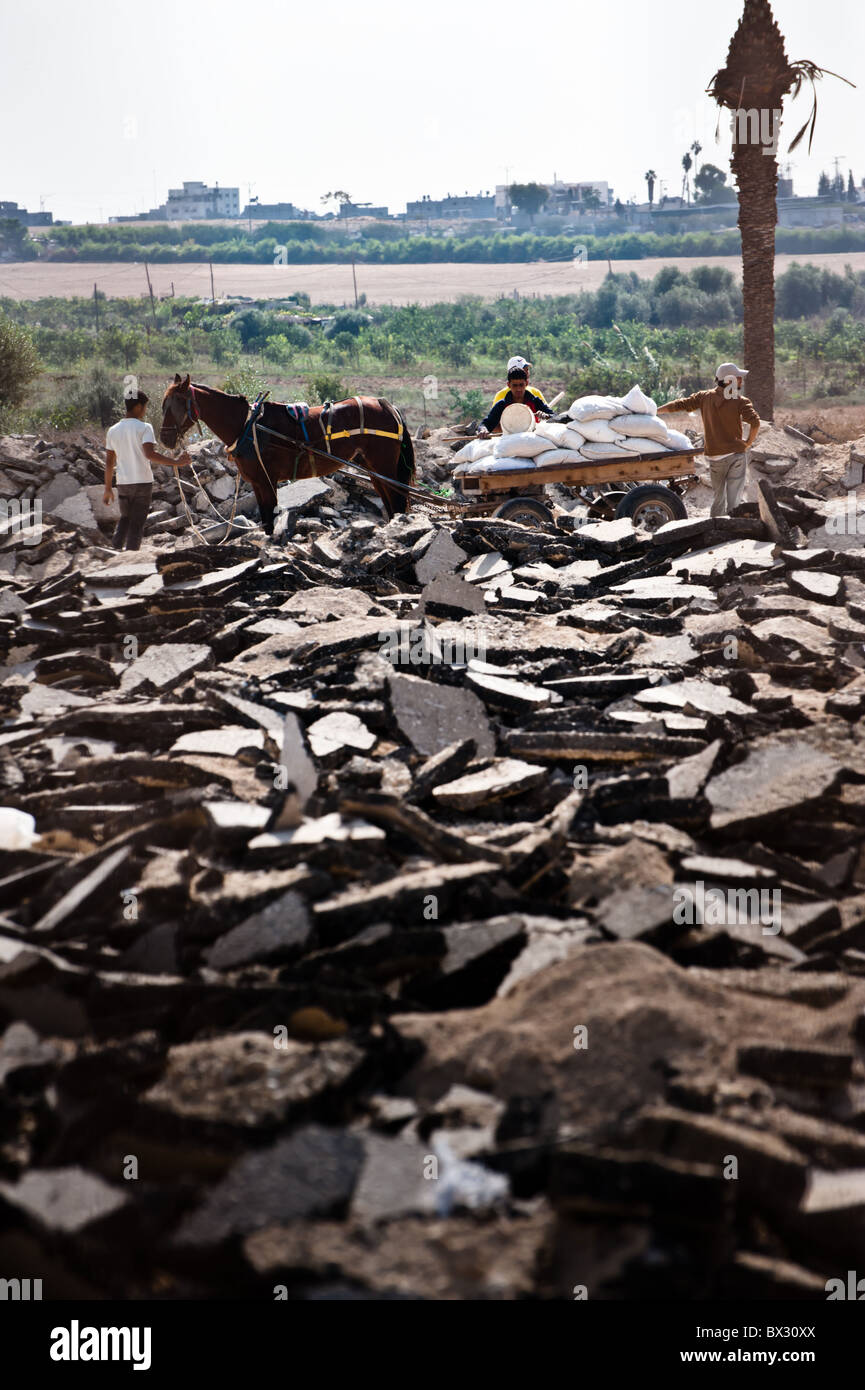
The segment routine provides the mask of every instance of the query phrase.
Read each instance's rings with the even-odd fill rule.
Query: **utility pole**
[[[98,337],[99,331],[99,311],[98,298],[97,283],[94,282],[93,294],[95,314],[95,330]]]
[[[352,254],[352,270],[354,287],[355,309],[359,308],[355,263],[355,256]]]
[[[209,261],[210,277],[211,282],[212,302],[215,303],[215,294],[214,283],[213,268],[212,261]]]
[[[156,324],[156,320],[154,294],[150,277],[148,264],[145,262],[145,270],[150,298],[154,327]]]

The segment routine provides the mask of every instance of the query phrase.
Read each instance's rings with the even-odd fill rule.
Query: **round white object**
[[[29,850],[41,837],[35,833],[35,819],[30,814],[11,807],[0,806],[0,849],[6,851]]]
[[[501,429],[504,434],[520,433],[530,431],[534,428],[535,420],[534,413],[527,404],[514,402],[505,407],[500,418]]]

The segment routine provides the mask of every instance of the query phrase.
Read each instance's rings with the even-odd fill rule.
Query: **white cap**
[[[532,364],[527,361],[523,356],[514,356],[509,359],[507,366],[508,374],[513,370],[526,370],[531,368]]]
[[[747,370],[742,368],[731,362],[726,362],[719,365],[716,371],[716,379],[723,381],[729,380],[731,378],[743,378],[749,374]]]

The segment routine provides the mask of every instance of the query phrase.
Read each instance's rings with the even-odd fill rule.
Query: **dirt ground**
[[[523,296],[544,296],[598,289],[611,265],[618,274],[634,270],[641,278],[652,278],[664,265],[675,264],[686,270],[698,265],[724,265],[740,278],[742,258],[734,256],[671,259],[656,258],[609,263],[605,260],[548,263],[383,265],[363,264],[356,267],[358,292],[366,294],[368,304],[430,303],[452,301],[468,293],[491,299],[518,293]],[[92,295],[94,282],[110,297],[125,297],[147,293],[144,265],[139,263],[12,262],[0,264],[0,296],[22,299]],[[214,283],[217,297],[242,295],[258,298],[278,298],[299,290],[308,293],[314,303],[354,303],[351,264],[270,266],[225,264],[214,265]],[[210,297],[210,271],[206,262],[149,266],[155,294],[170,295],[173,282],[176,294]],[[865,270],[865,252],[797,255],[784,254],[776,256],[776,275],[798,259],[841,273],[846,264]]]

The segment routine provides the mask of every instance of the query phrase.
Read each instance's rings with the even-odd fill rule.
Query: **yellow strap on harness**
[[[402,439],[402,429],[399,433],[395,433],[376,429],[365,428],[363,429],[353,429],[329,434],[329,438],[336,439],[364,434],[400,440]]]
[[[324,431],[327,453],[331,453],[330,444],[331,440],[362,435],[370,435],[402,441],[404,430],[403,421],[398,421],[398,429],[396,433],[387,431],[368,428],[364,426],[364,410],[362,400],[356,395],[353,399],[357,401],[359,409],[360,426],[356,428],[333,432],[331,427],[332,411],[328,416],[328,421]]]

